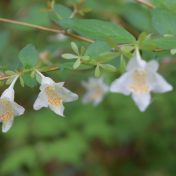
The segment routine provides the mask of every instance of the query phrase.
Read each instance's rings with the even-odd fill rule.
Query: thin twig
[[[95,42],[92,39],[86,38],[72,33],[68,32],[65,30],[63,30],[55,29],[43,26],[36,25],[24,22],[14,20],[5,18],[0,18],[0,21],[3,22],[15,24],[29,27],[37,29],[46,31],[50,32],[59,33],[63,34],[71,38],[82,41],[91,43]]]
[[[17,73],[13,75],[5,75],[5,74],[2,76],[0,76],[0,81],[7,80],[15,76],[16,75],[17,75],[19,74]],[[58,70],[60,68],[57,66],[53,67],[51,67],[46,70],[42,70],[41,68],[41,72],[45,72],[43,73],[47,72],[50,72]],[[30,68],[30,70],[23,72],[22,71],[19,75],[21,75],[25,73],[31,72],[32,71]]]
[[[139,3],[142,4],[151,9],[155,8],[154,7],[154,5],[149,2],[148,2],[145,0],[135,0]]]

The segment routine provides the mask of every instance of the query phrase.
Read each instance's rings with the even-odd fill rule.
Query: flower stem
[[[15,24],[29,27],[37,29],[51,32],[64,34],[65,35],[71,38],[85,42],[92,43],[94,42],[94,40],[81,36],[77,35],[62,29],[55,29],[43,26],[36,25],[24,22],[14,20],[5,18],[0,18],[0,22],[3,22]]]

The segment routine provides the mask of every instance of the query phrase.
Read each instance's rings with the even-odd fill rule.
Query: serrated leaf
[[[119,25],[109,22],[99,20],[91,19],[64,19],[59,22],[59,24],[63,27],[67,29],[71,29],[81,35],[94,39],[100,40],[104,40],[106,41],[110,39],[115,41],[118,43],[130,43],[135,41],[135,39],[132,34],[131,34]]]
[[[28,45],[21,50],[18,56],[19,56],[19,58],[24,67],[28,66],[30,67],[34,67],[36,64],[38,60],[39,56],[39,55],[35,47],[31,44]]]

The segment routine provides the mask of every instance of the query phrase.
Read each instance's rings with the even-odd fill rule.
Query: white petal
[[[61,82],[57,83],[54,83],[58,86],[62,86],[60,87],[64,86],[64,83],[66,82]]]
[[[83,96],[82,100],[84,104],[86,104],[90,102],[91,102],[91,98],[89,97],[91,97],[90,92],[88,92]]]
[[[156,73],[157,74],[153,74],[153,76],[150,76],[149,80],[150,82],[152,91],[155,92],[162,93],[167,92],[173,90],[173,87],[160,75]]]
[[[64,116],[64,107],[62,102],[58,107],[50,106],[52,105],[49,106],[51,110],[57,114],[57,115]]]
[[[1,99],[3,99],[5,98],[11,101],[14,101],[14,97],[15,93],[13,88],[11,87],[7,88],[3,93],[2,92]]]
[[[131,74],[127,72],[128,73],[124,73],[121,77],[117,79],[112,83],[110,87],[110,91],[113,92],[121,93],[125,95],[129,95],[130,94],[130,90],[128,89],[128,85],[131,79]]]
[[[43,85],[47,84],[50,85],[54,83],[55,83],[51,78],[47,77],[44,76],[41,72],[37,71],[36,71],[41,78],[41,84]]]
[[[146,63],[141,57],[138,49],[136,49],[133,56],[130,60],[127,65],[127,71],[134,70],[132,69],[139,68],[145,68],[146,64]]]
[[[15,115],[18,116],[19,116],[23,114],[24,114],[25,110],[22,106],[19,105],[15,102],[13,102],[13,106],[15,111]]]
[[[96,106],[102,102],[104,96],[103,95],[98,97],[94,100],[94,103],[93,101],[94,106]]]
[[[147,94],[132,94],[132,98],[134,101],[136,105],[137,105],[141,112],[144,112],[149,105],[151,101],[151,96],[148,92]]]
[[[10,129],[13,123],[13,119],[15,118],[11,118],[9,121],[5,122],[3,122],[2,127],[2,132],[5,133]]]
[[[38,96],[33,106],[34,109],[37,110],[41,109],[43,107],[48,107],[48,103],[47,98],[43,92],[41,91]]]
[[[156,72],[158,70],[159,66],[158,62],[154,60],[153,60],[149,62],[148,61],[146,68],[149,72]]]
[[[60,95],[64,103],[65,102],[70,102],[74,101],[78,99],[78,95],[72,92],[64,87],[57,86],[57,91],[59,95],[59,97]]]

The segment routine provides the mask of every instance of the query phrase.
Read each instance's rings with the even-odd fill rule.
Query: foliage
[[[122,176],[135,175],[153,176],[157,175],[166,176],[174,176],[176,172],[175,145],[175,111],[174,106],[176,101],[174,92],[163,95],[156,95],[149,109],[144,113],[139,112],[129,98],[118,94],[108,94],[99,106],[82,105],[81,98],[84,92],[80,85],[81,81],[93,76],[103,76],[108,84],[125,71],[127,63],[131,57],[134,50],[137,46],[142,52],[143,58],[147,60],[155,59],[161,63],[160,71],[174,87],[176,83],[175,74],[176,25],[175,17],[176,9],[176,3],[172,0],[151,0],[152,8],[133,0],[65,0],[31,1],[19,0],[17,1],[0,1],[0,17],[14,19],[36,25],[41,25],[56,30],[55,32],[45,29],[41,29],[14,24],[0,23],[0,70],[1,90],[5,89],[15,75],[20,74],[20,80],[15,87],[16,93],[16,100],[26,107],[27,111],[25,115],[16,119],[12,128],[7,134],[1,134],[0,175],[27,175],[40,176],[51,175],[74,176],[79,175],[92,176],[96,175],[109,176]],[[47,109],[36,112],[31,108],[39,90],[37,70],[59,82],[66,81],[66,86],[81,96],[77,102],[67,104],[65,118],[59,117]]]

